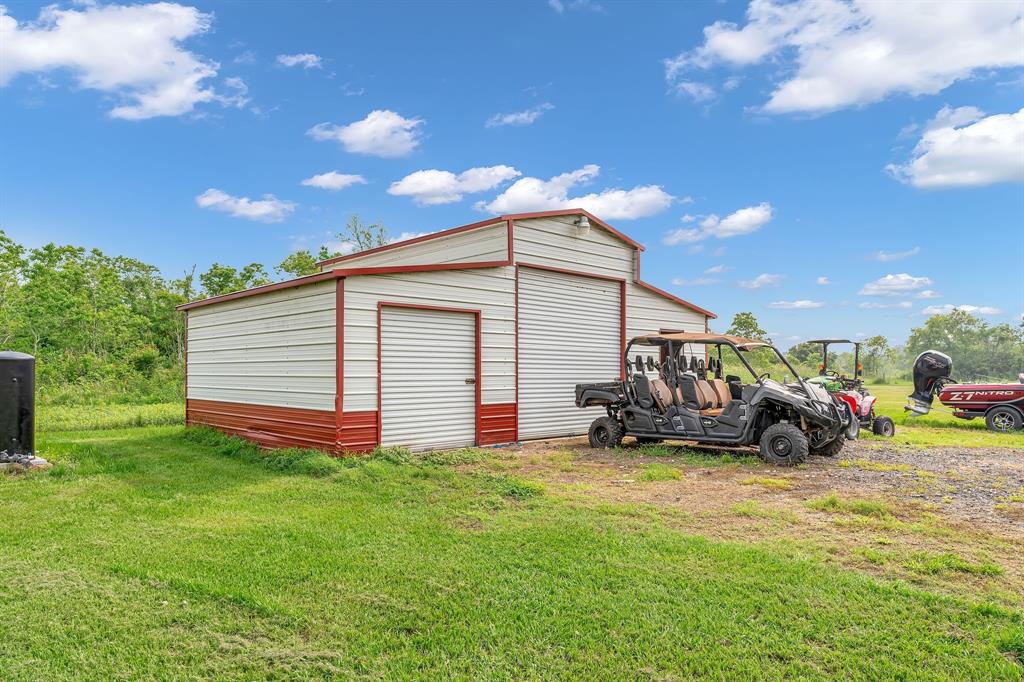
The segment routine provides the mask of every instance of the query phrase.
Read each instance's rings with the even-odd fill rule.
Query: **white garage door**
[[[620,284],[616,282],[533,269],[523,267],[519,274],[519,435],[522,439],[586,434],[591,421],[605,413],[603,408],[578,409],[575,405],[575,387],[576,383],[613,381],[620,375]]]
[[[384,306],[381,319],[381,444],[385,446],[404,446],[414,450],[469,446],[475,444],[476,400],[475,354],[476,318],[472,313],[465,313]]]

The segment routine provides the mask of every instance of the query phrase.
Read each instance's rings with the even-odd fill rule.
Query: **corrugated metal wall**
[[[627,340],[645,333],[657,332],[661,329],[672,329],[696,332],[705,332],[705,319],[704,315],[630,282],[627,286]],[[658,351],[649,347],[630,350],[631,359],[638,354],[659,359]],[[687,349],[700,358],[704,358],[704,345],[692,345]]]
[[[381,313],[381,444],[385,446],[404,446],[414,450],[469,446],[476,442],[476,315],[467,313],[384,306]]]
[[[479,309],[482,314],[482,403],[487,404],[515,404],[515,270],[511,266],[479,269],[347,277],[345,281],[344,382],[344,412],[377,410],[377,303],[381,301]]]
[[[190,310],[188,316],[187,398],[194,399],[326,410],[334,410],[335,382],[335,282],[329,281],[235,300]]]
[[[634,274],[634,249],[600,227],[593,226],[585,233],[581,233],[573,223],[575,216],[527,219],[515,221],[514,246],[516,259],[521,262],[586,272],[600,275],[617,277],[631,281]]]
[[[522,439],[586,434],[590,423],[605,410],[598,408],[580,409],[575,406],[575,384],[615,380],[620,374],[621,332],[620,283],[521,267],[519,278],[519,434]]]
[[[470,230],[439,239],[431,240],[353,258],[326,266],[325,269],[398,265],[412,265],[442,263],[503,261],[507,259],[507,229],[505,220],[493,225]]]

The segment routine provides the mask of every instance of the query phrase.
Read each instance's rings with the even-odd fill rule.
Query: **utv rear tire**
[[[1014,408],[1009,406],[1001,406],[991,409],[986,415],[986,425],[988,429],[997,432],[1006,433],[1022,429],[1022,418],[1021,413]]]
[[[889,417],[881,416],[875,418],[872,423],[872,432],[877,435],[885,437],[892,437],[895,433],[895,426],[894,421]]]
[[[799,428],[792,424],[786,423],[779,423],[768,427],[763,433],[760,440],[760,457],[764,462],[778,466],[794,466],[805,461],[809,451],[809,444],[806,436]]]
[[[618,447],[621,443],[624,436],[624,431],[620,423],[615,419],[608,417],[602,417],[595,420],[590,426],[588,435],[590,447],[598,449],[610,449]]]
[[[833,457],[841,452],[845,444],[846,439],[844,435],[840,434],[831,441],[824,445],[817,448],[810,448],[810,454],[817,456]]]

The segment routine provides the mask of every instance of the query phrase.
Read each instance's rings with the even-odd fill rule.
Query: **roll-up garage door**
[[[468,313],[385,306],[381,312],[381,444],[385,446],[402,446],[417,450],[468,446],[475,444],[476,402],[476,315]]]
[[[579,383],[613,381],[620,376],[621,330],[620,286],[618,282],[523,267],[519,272],[519,437],[523,439],[585,434],[592,420],[605,413],[603,408],[578,409],[575,405],[575,385]]]

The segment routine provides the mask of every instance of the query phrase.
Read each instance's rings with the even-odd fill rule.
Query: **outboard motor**
[[[904,409],[911,412],[916,416],[928,414],[935,394],[948,380],[952,369],[952,360],[948,355],[934,350],[928,350],[920,354],[916,359],[913,366],[913,375],[914,391],[909,397],[910,401]]]

